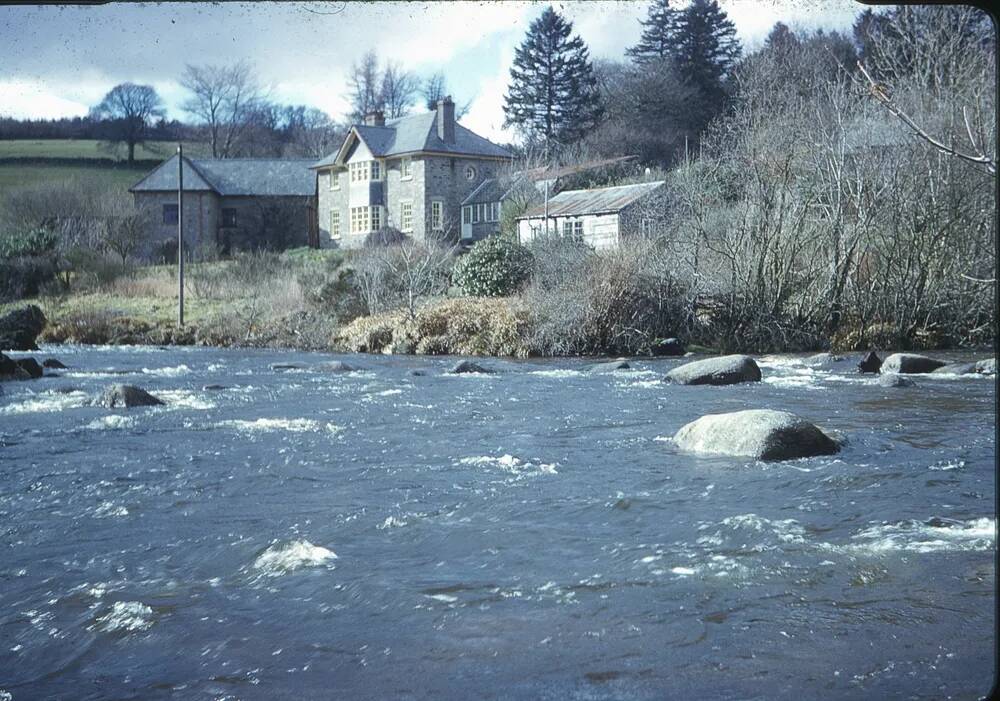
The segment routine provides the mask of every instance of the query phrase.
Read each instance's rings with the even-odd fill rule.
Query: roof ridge
[[[647,185],[660,185],[665,184],[666,180],[660,180],[656,181],[652,181],[636,183],[628,183],[619,185],[605,186],[594,188],[582,188],[570,190],[564,190],[552,197],[557,197],[564,194],[568,194],[578,192],[592,192],[600,190],[604,190],[617,189],[627,187],[633,187]]]

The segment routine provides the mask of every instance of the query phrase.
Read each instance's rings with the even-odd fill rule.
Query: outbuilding
[[[664,180],[594,189],[564,191],[526,211],[518,220],[518,235],[521,243],[526,244],[541,236],[563,236],[578,239],[597,249],[615,247],[628,235],[649,233],[661,215]]]

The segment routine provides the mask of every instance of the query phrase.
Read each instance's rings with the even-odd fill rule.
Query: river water
[[[916,378],[917,387],[888,389],[854,373],[852,361],[811,369],[800,356],[759,357],[764,382],[730,387],[677,387],[657,381],[681,360],[637,360],[632,370],[592,376],[583,360],[522,361],[480,360],[497,375],[445,375],[454,358],[340,356],[363,369],[348,374],[272,369],[271,364],[315,364],[335,356],[302,353],[182,348],[67,347],[43,348],[70,366],[60,377],[4,385],[0,401],[0,699],[701,699],[972,699],[987,694],[994,678],[995,382],[982,376]],[[681,453],[669,439],[683,424],[705,414],[746,408],[784,408],[845,436],[848,445],[836,456],[769,464]],[[163,407],[110,410],[87,405],[104,386],[122,381],[141,386],[167,401]]]

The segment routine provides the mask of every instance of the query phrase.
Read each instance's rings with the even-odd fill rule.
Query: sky
[[[460,123],[494,141],[510,141],[514,136],[502,128],[502,106],[514,53],[532,20],[550,3],[509,0],[489,2],[368,2],[154,3],[112,2],[104,5],[26,6],[0,5],[0,115],[24,118],[85,115],[114,85],[127,81],[153,85],[166,103],[168,117],[182,119],[185,92],[178,82],[186,64],[227,64],[242,59],[250,61],[276,101],[317,106],[339,121],[348,110],[346,79],[352,63],[373,48],[382,60],[394,61],[421,77],[443,70],[456,103],[471,107]],[[849,31],[854,18],[865,6],[851,0],[721,0],[720,5],[733,21],[745,50],[757,48],[776,21],[782,21],[794,28]],[[636,43],[649,4],[641,0],[566,0],[550,4],[572,22],[594,58],[621,59],[626,48]]]

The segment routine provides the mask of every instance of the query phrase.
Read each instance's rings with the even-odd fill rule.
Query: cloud
[[[0,116],[19,118],[50,118],[84,116],[89,112],[90,105],[95,104],[100,98],[85,101],[64,97],[66,93],[64,89],[37,81],[18,79],[0,80]]]

